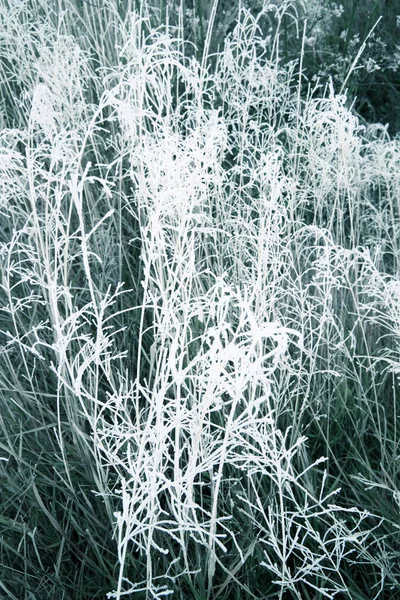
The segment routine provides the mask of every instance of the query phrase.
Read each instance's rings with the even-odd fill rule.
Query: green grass
[[[334,84],[310,83],[301,9],[287,3],[265,4],[256,12],[237,7],[235,19],[225,5],[153,5],[104,1],[97,7],[89,2],[1,1],[0,6],[1,53],[0,210],[0,479],[0,594],[24,600],[115,598],[252,599],[393,598],[399,588],[399,498],[398,375],[400,371],[400,204],[400,142],[381,125],[363,126]],[[301,53],[291,61],[288,27],[298,27]]]

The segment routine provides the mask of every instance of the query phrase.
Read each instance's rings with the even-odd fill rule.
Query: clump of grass
[[[144,4],[140,13],[109,0],[96,15],[90,6],[62,5],[67,11],[47,14],[45,0],[35,5],[36,24],[27,21],[28,0],[17,10],[4,1],[1,14],[4,26],[3,105],[16,108],[6,116],[0,136],[2,196],[1,269],[1,471],[6,491],[2,498],[2,589],[13,599],[23,586],[26,598],[163,597],[172,593],[183,598],[286,598],[381,597],[399,587],[398,559],[397,378],[399,363],[398,145],[383,127],[364,129],[334,89],[306,88],[301,61],[282,65],[279,33],[265,41],[261,25],[271,17],[283,24],[290,7],[265,2],[257,18],[241,8],[236,26],[212,60],[208,55],[216,3],[204,23],[202,61],[186,50],[182,20],[155,27],[157,13]],[[23,49],[24,72],[18,58]]]

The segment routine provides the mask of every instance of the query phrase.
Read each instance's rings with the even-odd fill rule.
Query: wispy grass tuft
[[[0,132],[1,237],[0,376],[1,563],[0,588],[11,598],[41,599],[77,598],[282,598],[388,598],[400,587],[399,559],[398,378],[400,370],[399,173],[400,147],[383,126],[362,127],[341,93],[308,84],[301,60],[283,62],[282,27],[298,18],[291,4],[264,2],[256,18],[244,7],[237,11],[235,24],[217,52],[213,40],[223,20],[214,21],[218,7],[155,6],[106,0],[99,6],[62,1],[56,9],[46,0],[1,1],[2,128]],[[185,19],[197,16],[201,20],[189,36]],[[267,38],[264,26],[272,21],[282,24]]]

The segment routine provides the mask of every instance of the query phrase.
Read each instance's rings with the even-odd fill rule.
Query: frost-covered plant
[[[237,25],[216,55],[198,62],[186,49],[180,26],[154,28],[154,12],[144,5],[142,12],[122,11],[112,0],[100,9],[111,19],[101,38],[90,23],[88,6],[79,13],[79,28],[59,36],[48,18],[39,15],[36,30],[16,8],[4,25],[10,49],[8,69],[18,71],[18,26],[30,35],[25,58],[30,71],[18,77],[22,105],[17,121],[0,132],[1,208],[1,336],[2,474],[10,491],[2,503],[6,533],[3,552],[9,569],[0,586],[13,598],[22,582],[14,573],[25,563],[25,586],[32,597],[56,597],[60,590],[80,597],[187,597],[252,596],[351,598],[399,586],[396,558],[398,522],[397,420],[399,353],[398,145],[380,128],[365,130],[334,90],[304,89],[301,61],[282,66],[280,32],[266,41],[261,27],[272,16],[283,24],[296,16],[288,4],[264,2],[256,18],[246,9],[239,11]],[[74,38],[84,25],[89,33],[84,50]],[[211,48],[211,26],[204,38],[204,52]],[[373,493],[386,490],[385,504]],[[117,32],[114,52],[109,31]],[[12,105],[15,88],[4,97]],[[94,70],[91,51],[101,65]]]

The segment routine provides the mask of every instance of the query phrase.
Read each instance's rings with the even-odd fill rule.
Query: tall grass
[[[11,599],[161,598],[170,594],[184,599],[227,598],[391,598],[399,588],[399,506],[398,377],[400,370],[400,204],[400,144],[381,126],[361,127],[343,95],[308,85],[301,61],[283,63],[281,32],[265,38],[263,24],[293,18],[289,5],[265,2],[256,17],[243,7],[237,13],[236,25],[218,52],[209,57],[216,4],[205,11],[200,32],[203,55],[198,61],[185,36],[185,6],[138,7],[110,0],[100,5],[24,0],[17,4],[3,0],[0,7],[3,122],[0,134],[1,206],[1,363],[0,376],[1,562],[0,589]]]

